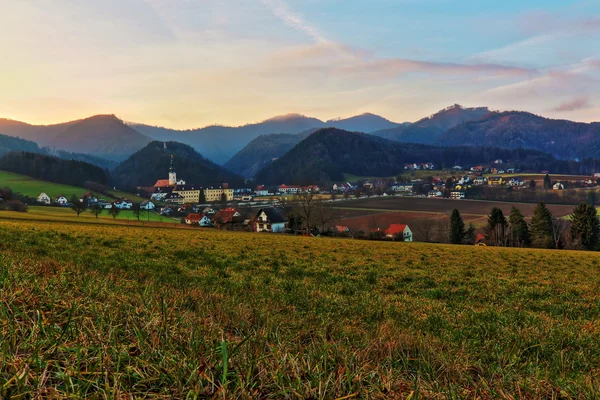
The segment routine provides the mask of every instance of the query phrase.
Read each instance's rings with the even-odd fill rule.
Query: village
[[[75,199],[62,196],[51,198],[45,193],[41,193],[36,200],[39,205],[67,207],[78,201],[85,209],[108,210],[109,214],[116,214],[120,210],[133,210],[139,216],[141,212],[152,213],[178,220],[183,224],[196,227],[243,231],[260,232],[342,236],[352,234],[347,227],[338,224],[332,215],[325,218],[323,211],[321,224],[310,224],[301,222],[312,217],[294,211],[294,205],[301,204],[309,198],[315,203],[315,207],[332,207],[336,202],[378,197],[402,197],[439,198],[462,200],[487,190],[497,191],[502,189],[513,191],[535,188],[537,184],[534,179],[526,180],[525,176],[532,176],[531,172],[521,174],[516,168],[502,168],[503,160],[496,160],[489,166],[480,165],[468,167],[456,166],[441,174],[432,163],[416,163],[404,165],[405,173],[395,178],[356,180],[352,182],[342,182],[323,188],[318,185],[287,185],[271,186],[260,185],[253,188],[232,188],[226,183],[205,187],[187,182],[177,177],[172,157],[167,179],[160,179],[151,187],[138,187],[139,194],[146,199],[137,202],[126,198],[105,200],[90,191]],[[545,190],[560,191],[569,188],[595,188],[599,184],[591,178],[586,179],[575,177],[561,181],[552,181],[547,171],[539,171]],[[376,228],[367,233],[372,239],[413,241],[413,233],[407,224],[391,224],[386,229]]]

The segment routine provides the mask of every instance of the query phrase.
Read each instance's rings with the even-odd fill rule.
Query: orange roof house
[[[170,185],[168,178],[163,180],[159,180],[155,183],[154,188],[160,188],[169,187]]]

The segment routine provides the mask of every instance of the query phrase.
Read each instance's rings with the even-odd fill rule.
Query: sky
[[[281,114],[298,113],[326,120],[371,112],[397,122],[416,121],[456,102],[465,106],[487,106],[496,110],[524,110],[548,117],[588,122],[600,120],[600,0],[500,0],[49,0],[0,0],[0,116],[36,124],[56,123],[99,114],[114,114],[124,120],[183,129],[215,124],[234,125],[257,122]]]

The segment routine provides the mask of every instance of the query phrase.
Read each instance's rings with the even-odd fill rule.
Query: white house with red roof
[[[403,241],[408,242],[413,242],[413,236],[412,232],[409,227],[405,224],[391,224],[386,231],[386,237],[394,239],[398,238],[402,238]]]
[[[286,185],[284,184],[280,186],[279,185],[278,189],[280,193],[285,194],[296,194],[301,190],[300,186],[294,185]]]

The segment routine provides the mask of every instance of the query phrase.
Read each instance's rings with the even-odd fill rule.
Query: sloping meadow
[[[546,251],[322,239],[256,234],[24,221],[0,221],[0,396],[97,397],[153,396],[183,398],[474,398],[591,398],[598,397],[600,365],[600,256],[593,253]]]

